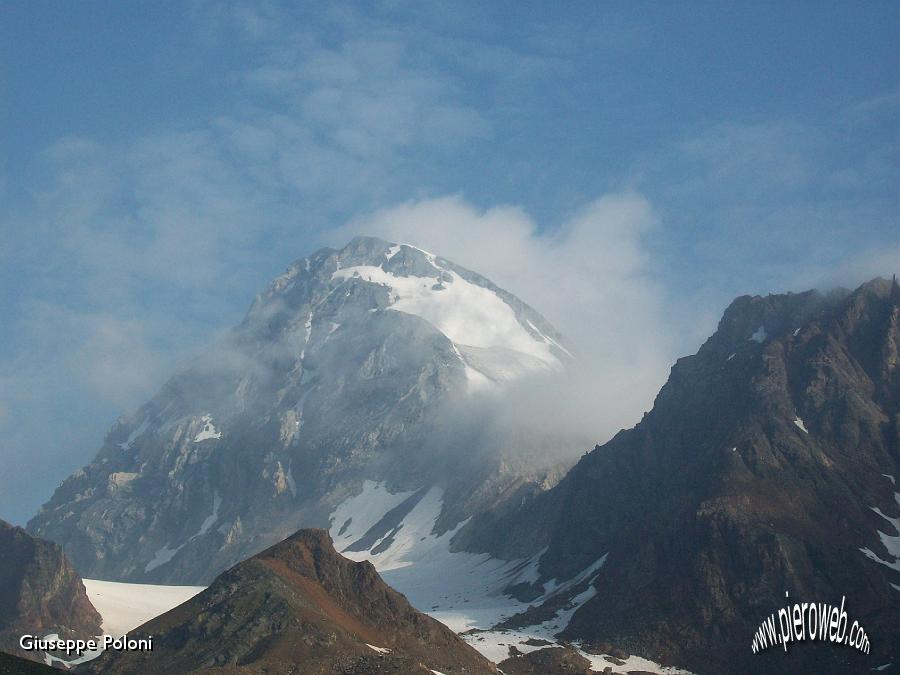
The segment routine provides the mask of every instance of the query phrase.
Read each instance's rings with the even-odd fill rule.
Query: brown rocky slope
[[[86,666],[86,672],[99,673],[175,672],[344,674],[395,673],[495,674],[496,668],[442,624],[415,610],[403,596],[386,585],[369,562],[354,563],[337,554],[326,531],[306,529],[224,572],[206,590],[180,606],[144,624],[129,636],[153,635],[152,652],[107,652]]]
[[[33,537],[23,529],[0,520],[0,650],[35,660],[41,658],[34,653],[24,652],[19,648],[19,639],[23,634],[44,635],[55,633],[61,638],[89,638],[100,633],[101,618],[89,600],[81,579],[57,544]]]

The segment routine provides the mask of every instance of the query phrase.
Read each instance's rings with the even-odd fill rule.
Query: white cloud
[[[581,361],[573,376],[564,383],[544,383],[518,391],[510,418],[548,429],[568,424],[572,429],[587,430],[584,437],[599,441],[640,418],[665,378],[675,350],[678,322],[665,313],[665,292],[656,279],[642,239],[657,226],[650,202],[635,192],[605,195],[586,206],[554,232],[545,232],[521,209],[510,205],[480,210],[457,195],[410,202],[355,220],[332,235],[336,246],[354,234],[368,234],[424,248],[480,273],[532,305],[564,333]]]

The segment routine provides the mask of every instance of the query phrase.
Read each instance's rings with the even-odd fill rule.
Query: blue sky
[[[181,363],[241,317],[255,294],[295,258],[363,231],[409,239],[479,270],[518,294],[596,352],[598,387],[633,388],[632,406],[610,413],[612,426],[629,424],[649,403],[673,356],[695,350],[732,296],[861,282],[900,269],[898,134],[900,106],[900,5],[894,2],[624,3],[252,3],[7,2],[0,3],[0,435],[0,517],[23,523],[62,478],[92,457],[111,421],[141,402]]]

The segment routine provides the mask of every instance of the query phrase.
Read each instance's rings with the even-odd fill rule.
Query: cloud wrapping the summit
[[[518,424],[548,433],[550,429],[574,431],[588,443],[603,441],[624,426],[635,423],[650,406],[677,349],[671,318],[665,315],[665,292],[654,276],[644,239],[657,225],[657,218],[649,201],[634,191],[603,195],[582,208],[555,231],[542,230],[525,211],[510,205],[480,210],[459,195],[412,201],[355,220],[333,233],[335,246],[356,234],[376,235],[390,241],[415,245],[480,273],[534,307],[562,332],[579,362],[564,382],[553,379],[524,382],[506,394],[506,409],[497,413],[495,422],[509,432]]]

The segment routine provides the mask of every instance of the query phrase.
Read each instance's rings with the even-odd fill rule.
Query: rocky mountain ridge
[[[31,537],[25,530],[0,520],[0,650],[32,660],[42,660],[43,653],[22,651],[19,646],[19,638],[25,634],[43,636],[55,633],[61,639],[88,639],[101,633],[101,617],[88,599],[83,583],[58,544]]]
[[[469,544],[505,556],[511,539],[530,537],[533,551],[545,547],[534,583],[509,589],[526,599],[549,579],[567,577],[603,555],[607,558],[593,582],[570,589],[568,598],[589,590],[594,596],[578,608],[559,636],[582,644],[611,643],[635,653],[700,672],[845,672],[900,662],[896,638],[900,617],[900,502],[896,481],[900,459],[900,291],[896,282],[876,279],[855,290],[737,298],[725,313],[716,332],[695,355],[678,360],[650,411],[639,424],[586,455],[558,485],[518,511],[474,525]],[[839,602],[846,596],[848,612],[870,635],[871,655],[828,643],[800,644],[784,654],[780,645],[761,654],[752,654],[749,643],[762,620],[789,602]],[[508,621],[507,626],[534,624],[568,600],[565,594]]]
[[[416,673],[483,674],[495,673],[497,669],[442,624],[415,610],[403,596],[386,585],[369,562],[352,562],[337,554],[327,533],[321,530],[301,530],[282,542],[241,563],[219,576],[205,591],[133,632],[132,636],[154,635],[154,650],[143,652],[106,652],[83,668],[86,673],[187,672],[247,673],[396,674]]]

